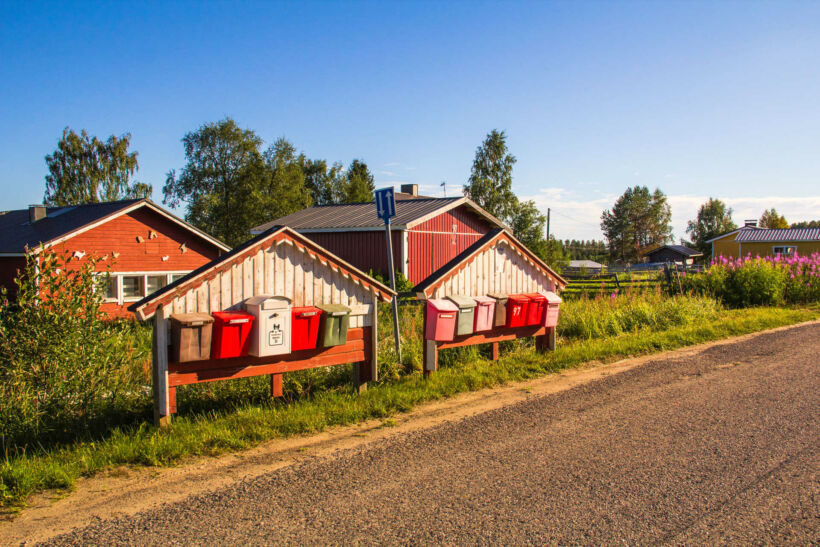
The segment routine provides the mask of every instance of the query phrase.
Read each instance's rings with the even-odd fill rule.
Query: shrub
[[[820,301],[820,254],[816,253],[810,256],[795,255],[791,257],[754,257],[732,258],[718,257],[713,260],[709,269],[703,273],[683,276],[681,280],[681,287],[685,293],[708,296],[719,300],[728,306],[741,307],[764,305],[807,303]]]
[[[87,259],[76,265],[71,255],[48,252],[41,248],[38,253],[28,253],[25,267],[16,281],[18,288],[16,300],[10,302],[4,289],[0,293],[0,443],[4,449],[70,438],[114,417],[141,411],[148,407],[148,397],[143,385],[147,383],[147,362],[149,357],[147,335],[133,322],[110,322],[101,310],[102,294],[99,285],[105,278],[94,271],[98,259]]]

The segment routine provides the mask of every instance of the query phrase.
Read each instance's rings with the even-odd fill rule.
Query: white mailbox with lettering
[[[258,295],[245,301],[245,309],[255,317],[251,337],[249,355],[261,357],[275,355],[287,354],[291,352],[291,301],[286,296]]]

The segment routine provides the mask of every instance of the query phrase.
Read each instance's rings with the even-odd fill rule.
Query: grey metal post
[[[388,216],[385,221],[385,225],[387,242],[388,262],[390,274],[391,289],[396,292],[395,272],[392,249],[392,241],[390,224],[390,219]],[[394,331],[395,344],[399,362],[402,360],[401,353],[400,339],[398,321],[398,296],[394,297],[392,302]]]

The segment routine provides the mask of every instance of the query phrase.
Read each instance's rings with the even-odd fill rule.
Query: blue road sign
[[[375,202],[376,204],[378,217],[386,222],[396,215],[395,208],[394,189],[390,187],[381,189],[375,191]]]

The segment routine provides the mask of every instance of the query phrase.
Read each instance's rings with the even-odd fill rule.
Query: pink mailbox
[[[454,338],[456,323],[459,311],[458,306],[449,300],[443,299],[431,299],[427,301],[427,313],[425,329],[425,339],[440,341],[452,341]]]
[[[558,321],[560,305],[562,303],[562,299],[555,293],[551,291],[542,291],[539,293],[546,297],[546,310],[543,316],[543,326],[550,327],[555,327]]]
[[[496,300],[493,298],[486,296],[475,296],[476,305],[474,323],[474,331],[477,332],[487,331],[492,329],[494,325]]]

